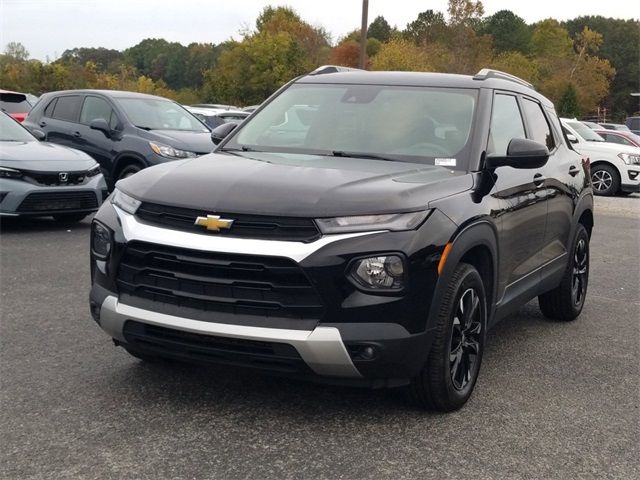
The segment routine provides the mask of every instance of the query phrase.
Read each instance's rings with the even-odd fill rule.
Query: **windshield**
[[[287,89],[241,127],[240,131],[222,149],[236,149],[367,158],[446,166],[453,169],[466,170],[468,163],[468,145],[478,91],[469,89],[368,85],[312,84],[296,84]]]
[[[118,98],[117,101],[130,121],[136,126],[148,130],[175,130],[205,132],[209,131],[197,118],[180,106],[172,101],[152,98]]]
[[[588,127],[582,123],[577,121],[570,121],[566,123],[577,132],[580,137],[587,141],[604,142],[605,140],[598,134]]]
[[[26,142],[37,141],[28,131],[17,122],[7,115],[0,113],[0,141],[21,142]]]

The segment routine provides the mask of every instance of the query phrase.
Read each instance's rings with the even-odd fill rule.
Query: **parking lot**
[[[638,365],[640,330],[640,195],[596,199],[596,225],[591,246],[591,272],[588,298],[583,314],[575,323],[559,324],[544,320],[534,301],[491,331],[479,381],[472,399],[462,410],[448,415],[425,413],[407,404],[401,391],[373,391],[316,385],[232,371],[182,365],[142,364],[114,346],[91,319],[88,311],[89,267],[88,255],[89,219],[74,227],[63,227],[49,220],[3,222],[0,240],[2,306],[1,339],[0,477],[8,479],[115,478],[557,478],[639,478],[640,438],[640,376]]]

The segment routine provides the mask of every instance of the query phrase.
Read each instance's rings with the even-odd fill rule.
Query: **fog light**
[[[628,174],[631,180],[636,180],[638,176],[639,172],[638,171],[634,171],[630,170],[632,171],[628,171]]]
[[[112,243],[112,238],[111,231],[106,227],[95,220],[92,224],[91,246],[94,254],[98,258],[104,260],[108,257],[111,251]]]
[[[348,345],[347,348],[353,360],[372,360],[378,355],[378,351],[375,346],[367,345],[358,344],[354,345]]]
[[[389,255],[373,257],[357,260],[352,269],[351,276],[361,285],[367,288],[385,290],[389,289],[398,290],[404,287],[404,274],[405,272],[404,263],[401,257],[397,255]]]

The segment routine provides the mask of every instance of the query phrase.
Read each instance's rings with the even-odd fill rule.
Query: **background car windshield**
[[[117,98],[118,102],[131,122],[138,127],[151,130],[175,130],[204,132],[208,131],[200,121],[176,103],[165,100],[141,98]]]
[[[300,84],[291,86],[256,115],[225,147],[246,146],[257,150],[330,155],[336,152],[357,153],[380,156],[393,160],[429,164],[446,164],[451,168],[466,169],[468,144],[477,96],[476,90],[372,85],[336,85]]]
[[[601,136],[585,125],[583,123],[575,121],[576,122],[567,122],[569,126],[575,130],[584,140],[589,141],[603,142],[605,141]]]
[[[37,141],[29,132],[10,117],[8,115],[0,113],[0,141],[26,142]]]

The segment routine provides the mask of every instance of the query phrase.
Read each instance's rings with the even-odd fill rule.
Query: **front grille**
[[[263,368],[283,372],[295,372],[305,370],[305,364],[295,348],[288,344],[240,339],[193,333],[129,320],[125,324],[123,330],[124,337],[128,345],[135,349],[151,353],[168,355],[190,361],[220,363],[257,368]]]
[[[98,208],[98,204],[96,195],[94,191],[71,191],[49,192],[42,192],[30,193],[21,203],[17,209],[18,212],[25,213],[50,212],[80,210],[94,210]]]
[[[274,239],[288,241],[310,242],[320,237],[320,233],[314,221],[308,218],[286,217],[239,214],[216,213],[219,217],[235,220],[230,229],[226,229],[213,233],[208,231],[203,227],[194,224],[197,217],[213,214],[209,211],[174,207],[150,203],[142,203],[135,215],[144,222],[178,230],[189,231],[205,234],[221,236],[228,236],[241,238]]]
[[[206,311],[277,318],[305,319],[319,319],[323,310],[322,303],[316,291],[297,264],[288,258],[208,252],[171,247],[140,242],[132,242],[126,246],[118,269],[117,283],[121,293],[154,301]]]
[[[31,179],[35,183],[43,185],[52,186],[78,185],[85,183],[88,173],[87,171],[73,172],[38,172],[24,171],[23,169],[22,173],[27,179]],[[62,173],[67,173],[66,181],[62,181],[60,175]]]

